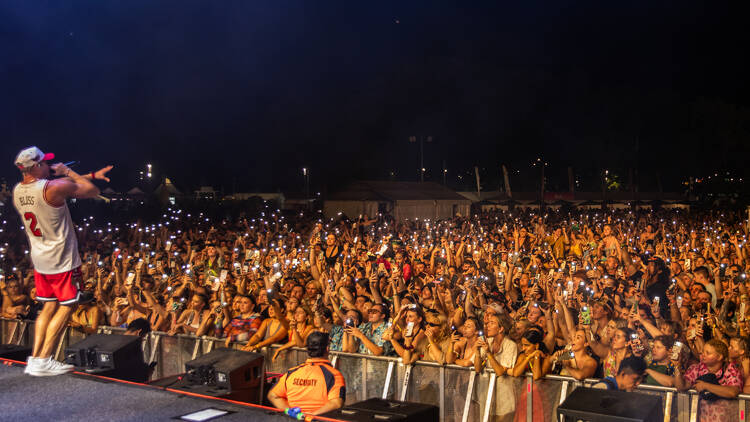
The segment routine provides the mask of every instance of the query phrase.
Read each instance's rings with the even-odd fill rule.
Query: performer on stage
[[[113,168],[108,166],[83,177],[61,163],[49,165],[49,161],[54,159],[54,154],[45,154],[35,146],[20,151],[15,160],[15,164],[22,174],[24,179],[13,188],[13,202],[24,223],[30,246],[30,256],[34,267],[35,283],[37,299],[45,303],[36,320],[33,352],[28,361],[25,373],[35,376],[47,376],[63,374],[72,370],[73,366],[56,361],[52,356],[60,337],[73,311],[81,298],[81,262],[76,235],[66,202],[68,198],[93,198],[99,195],[99,189],[92,183],[93,179],[109,181],[105,174]],[[50,171],[61,178],[49,180]]]

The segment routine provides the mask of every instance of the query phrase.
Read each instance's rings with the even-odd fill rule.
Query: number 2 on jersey
[[[41,231],[37,226],[37,218],[34,213],[30,212],[26,212],[25,214],[24,212],[24,219],[30,221],[29,228],[31,232],[34,236],[41,237],[42,237],[42,233]]]

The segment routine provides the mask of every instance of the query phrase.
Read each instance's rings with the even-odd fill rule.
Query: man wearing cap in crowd
[[[592,328],[593,332],[600,336],[603,336],[607,326],[613,315],[613,305],[609,299],[602,298],[591,303],[591,312]]]
[[[342,407],[346,398],[345,381],[342,374],[332,366],[328,359],[328,347],[329,339],[327,333],[315,331],[308,336],[306,346],[309,357],[304,364],[292,368],[282,375],[277,383],[268,394],[269,401],[276,407],[280,409],[287,409],[296,408],[304,414],[318,415],[335,410]]]
[[[108,166],[83,177],[61,163],[49,165],[49,161],[54,159],[54,154],[45,154],[39,148],[32,146],[21,151],[13,163],[22,172],[23,180],[13,188],[13,202],[24,223],[30,246],[30,255],[34,270],[36,297],[44,305],[36,320],[33,350],[24,373],[36,376],[47,376],[63,374],[72,370],[73,366],[56,361],[52,357],[60,337],[75,307],[81,299],[81,262],[76,235],[66,202],[68,198],[93,198],[99,196],[99,190],[92,182],[93,178],[109,181],[105,174],[113,167]],[[59,178],[49,179],[51,170]]]

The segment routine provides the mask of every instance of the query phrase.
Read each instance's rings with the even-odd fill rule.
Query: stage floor
[[[293,420],[284,415],[262,409],[215,400],[188,396],[140,384],[128,384],[75,373],[50,377],[33,377],[23,373],[24,365],[8,365],[6,361],[0,361],[5,364],[0,365],[0,421],[51,420],[56,421],[166,421],[185,414],[210,407],[235,412],[212,420],[218,422],[243,421],[257,421],[284,422]]]

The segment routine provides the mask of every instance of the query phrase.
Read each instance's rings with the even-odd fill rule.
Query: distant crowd
[[[311,212],[288,214],[269,210],[256,216],[227,221],[171,209],[157,222],[118,225],[89,218],[77,224],[85,288],[95,292],[95,300],[78,306],[71,321],[71,328],[93,334],[101,325],[126,326],[137,320],[152,330],[219,337],[250,351],[281,343],[274,359],[291,347],[302,347],[311,331],[329,332],[331,351],[402,357],[404,363],[425,360],[491,370],[502,376],[561,374],[579,378],[603,378],[600,387],[630,390],[640,383],[697,389],[702,393],[701,418],[735,418],[721,400],[750,392],[750,362],[748,338],[747,222],[740,213],[668,211],[496,212],[436,221],[426,220],[395,221],[387,215],[326,218]],[[24,232],[6,225],[0,234],[2,317],[32,319],[40,307],[35,298],[34,279]]]

